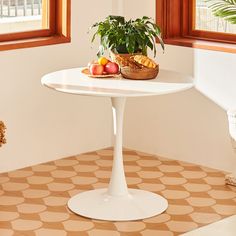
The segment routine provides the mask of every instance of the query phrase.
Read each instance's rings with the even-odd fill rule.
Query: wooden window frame
[[[48,29],[35,30],[26,32],[11,33],[5,34],[0,36],[0,51],[7,50],[22,48],[34,47],[48,45],[63,43],[67,43],[71,41],[71,36],[70,38],[71,30],[71,0],[50,0],[49,26]],[[43,24],[47,24],[44,21]]]
[[[194,29],[194,16],[195,0],[156,0],[156,19],[157,23],[161,28],[163,33],[164,43],[168,44],[198,48],[236,53],[236,34],[231,34],[221,33],[206,31],[198,30]]]

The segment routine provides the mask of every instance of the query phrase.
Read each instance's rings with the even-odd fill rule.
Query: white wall
[[[195,50],[194,59],[195,65],[196,79],[196,85],[197,89],[203,93],[226,110],[231,109],[236,109],[236,54],[219,52],[204,50]]]
[[[89,26],[96,21],[103,18],[109,14],[123,13],[128,17],[147,15],[155,17],[155,0],[118,0],[84,1],[72,0],[72,44],[67,44],[0,52],[0,67],[1,71],[0,82],[0,119],[6,122],[8,128],[7,133],[8,143],[0,149],[0,171],[5,171],[59,158],[66,156],[110,146],[111,120],[110,104],[107,99],[67,95],[55,92],[41,86],[39,77],[48,72],[60,69],[81,66],[87,64],[95,54],[96,46],[91,50],[90,37],[86,32]],[[177,94],[146,98],[131,99],[127,102],[125,122],[125,146],[136,149],[168,157],[202,164],[222,169],[229,170],[236,160],[235,154],[233,153],[227,128],[227,119],[225,111],[195,89]],[[167,46],[165,54],[159,52],[157,59],[162,68],[198,75],[196,79],[199,90],[226,109],[234,105],[236,93],[234,93],[235,83],[233,68],[235,64],[235,54],[220,53],[173,46]]]
[[[163,69],[169,69],[194,75],[197,88],[184,92],[171,95],[166,95],[153,98],[132,99],[128,101],[125,123],[125,145],[132,148],[167,157],[201,164],[225,170],[232,170],[232,166],[236,165],[236,156],[233,151],[229,135],[227,117],[225,110],[236,105],[236,82],[235,77],[236,55],[232,54],[174,46],[167,46],[164,56],[160,51],[156,59]],[[143,0],[129,0],[124,2],[124,15],[128,18],[133,18],[145,15],[155,18],[155,0],[146,0],[145,5]],[[207,97],[203,96],[204,93]]]
[[[87,34],[88,28],[99,19],[102,19],[112,12],[112,2],[108,0],[94,1],[84,1],[72,0],[72,43],[34,48],[5,51],[0,52],[0,119],[6,123],[7,127],[7,144],[0,148],[0,172],[22,167],[59,158],[105,147],[110,145],[111,120],[109,114],[111,114],[109,101],[107,99],[68,95],[55,92],[44,87],[40,83],[40,79],[43,74],[59,69],[75,67],[86,65],[96,54],[96,44],[91,50],[90,35]]]

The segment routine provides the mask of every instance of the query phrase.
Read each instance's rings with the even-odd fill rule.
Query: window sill
[[[164,40],[165,44],[175,45],[180,46],[190,47],[195,48],[204,49],[218,51],[230,53],[236,53],[236,44],[225,43],[217,42],[213,42],[205,40],[194,39],[190,38],[169,38]]]
[[[26,48],[43,46],[56,44],[67,43],[71,42],[71,38],[69,37],[57,35],[53,35],[55,36],[46,37],[32,38],[33,39],[19,40],[3,42],[0,42],[0,51],[17,49],[22,48]]]

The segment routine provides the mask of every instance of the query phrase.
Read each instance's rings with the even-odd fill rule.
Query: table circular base
[[[128,189],[129,194],[120,196],[112,196],[107,193],[107,189],[98,189],[80,193],[76,195],[69,200],[68,205],[69,209],[75,213],[82,216],[94,219],[110,221],[120,221],[139,220],[151,217],[160,214],[166,210],[168,206],[167,200],[161,196],[147,191],[135,189]]]

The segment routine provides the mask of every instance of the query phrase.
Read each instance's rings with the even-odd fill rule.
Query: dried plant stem
[[[1,145],[6,143],[5,132],[6,128],[5,124],[1,121],[0,122],[0,147],[3,146]]]

